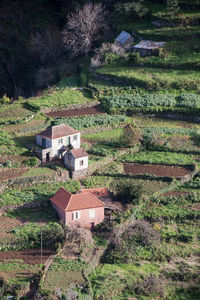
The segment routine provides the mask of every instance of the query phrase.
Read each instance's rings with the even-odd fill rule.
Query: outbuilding
[[[67,168],[73,171],[79,171],[84,170],[88,168],[88,153],[82,148],[78,148],[80,149],[72,149],[67,152],[66,153],[64,156],[64,163]]]
[[[131,35],[131,34],[125,31],[122,31],[117,37],[115,40],[116,44],[125,49],[126,50],[130,49],[131,45],[132,41],[133,43],[133,39]]]
[[[140,57],[141,56],[157,55],[159,54],[159,49],[163,47],[166,43],[167,42],[160,42],[148,40],[143,40],[134,46],[134,50],[140,53]]]

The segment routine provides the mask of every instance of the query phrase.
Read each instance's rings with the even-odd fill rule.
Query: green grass
[[[124,78],[132,80],[134,84],[146,89],[155,90],[166,89],[171,90],[175,89],[180,90],[187,90],[192,91],[199,90],[200,80],[197,75],[197,72],[193,70],[164,69],[160,68],[140,67],[126,67],[120,66],[116,64],[112,64],[105,66],[98,70],[98,72],[115,76],[119,78]]]
[[[26,285],[26,284],[31,282],[33,275],[37,273],[40,269],[42,267],[38,264],[33,264],[35,265],[25,263],[25,262],[18,259],[13,259],[12,262],[0,262],[0,275],[8,279],[8,284],[13,285],[18,284],[16,285],[22,286]]]
[[[159,266],[155,264],[150,264],[143,262],[145,263],[126,264],[120,265],[116,265],[105,264],[98,267],[89,277],[91,282],[92,287],[94,294],[94,299],[98,299],[101,296],[105,297],[105,299],[127,299],[128,297],[135,296],[134,290],[134,286],[137,286],[137,284],[143,282],[146,277],[151,274],[157,275],[159,271]],[[140,300],[141,299],[146,299],[141,296]]]
[[[52,108],[54,107],[59,108],[72,106],[78,104],[86,104],[89,102],[94,101],[94,100],[90,91],[82,89],[80,90],[65,89],[61,89],[57,88],[57,89],[50,93],[48,91],[41,96],[42,97],[33,98],[28,101],[28,103],[32,105],[36,105],[39,109],[44,108]]]
[[[47,200],[57,192],[60,187],[62,187],[66,188],[69,192],[73,193],[79,190],[80,190],[80,184],[78,181],[74,180],[69,180],[63,183],[44,183],[40,185],[37,184],[27,188],[22,189],[24,190],[18,189],[14,189],[8,190],[2,194],[1,193],[1,198],[3,201],[1,202],[1,206],[7,206],[15,204],[20,205],[24,203],[36,202],[45,201]]]
[[[119,140],[123,132],[123,129],[121,128],[115,128],[117,129],[108,130],[102,131],[104,132],[99,132],[88,134],[83,135],[84,139],[94,142],[102,143],[108,141],[115,141]]]
[[[121,161],[130,162],[150,163],[155,163],[160,164],[160,163],[164,164],[168,164],[181,165],[193,164],[196,162],[193,156],[185,154],[168,152],[146,151],[142,151],[140,152],[131,154],[127,154],[120,158]]]
[[[58,221],[58,217],[56,211],[50,206],[48,207],[30,208],[19,208],[12,211],[9,211],[6,215],[6,216],[19,219],[28,222],[50,222],[54,222]]]
[[[25,173],[24,172],[23,177],[34,176],[38,176],[45,175],[49,176],[49,177],[54,175],[55,173],[55,171],[49,168],[45,167],[39,167],[41,168],[35,167],[37,168],[32,168],[28,170],[29,171]]]
[[[0,106],[0,123],[2,122],[6,122],[12,120],[12,121],[21,119],[28,116],[32,115],[34,113],[29,110],[25,108],[24,108],[22,103],[18,103],[18,101],[17,101],[13,103],[15,104],[4,105],[6,106]]]
[[[64,259],[61,257],[57,257],[54,261],[47,273],[44,284],[43,284],[42,288],[54,291],[58,288],[62,291],[66,291],[70,284],[75,283],[79,285],[83,285],[85,283],[85,279],[83,278],[82,271],[87,267],[87,263],[83,261],[79,260],[68,260]]]

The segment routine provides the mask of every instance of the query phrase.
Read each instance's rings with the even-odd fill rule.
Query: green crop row
[[[118,115],[112,116],[103,114],[101,115],[87,116],[77,117],[73,118],[59,119],[54,122],[55,125],[63,124],[63,123],[68,125],[78,130],[83,129],[81,128],[86,128],[98,126],[104,126],[116,124],[121,123],[123,123],[127,121],[128,117],[122,115]]]
[[[116,112],[130,110],[137,110],[150,108],[152,110],[160,110],[168,108],[168,109],[177,108],[181,109],[182,108],[193,109],[200,108],[200,95],[193,93],[186,93],[179,95],[167,93],[147,93],[142,95],[138,94],[131,94],[117,95],[107,96],[102,99],[103,105],[105,110],[109,112]]]

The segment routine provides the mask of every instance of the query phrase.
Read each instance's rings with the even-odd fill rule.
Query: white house
[[[65,154],[64,159],[64,163],[67,168],[73,171],[79,171],[84,170],[88,168],[88,153],[82,148],[78,149],[74,149],[70,150]]]
[[[37,145],[42,147],[40,155],[42,162],[50,161],[51,160],[59,157],[60,156],[62,157],[64,153],[68,150],[68,146],[70,146],[75,149],[76,149],[80,148],[80,132],[67,125],[63,124],[59,125],[53,126],[47,128],[47,129],[40,133],[36,135],[36,143]]]

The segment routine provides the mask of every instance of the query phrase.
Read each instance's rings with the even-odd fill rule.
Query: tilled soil
[[[73,109],[69,109],[57,111],[55,111],[47,113],[45,114],[51,117],[57,117],[55,118],[62,117],[67,117],[82,116],[91,115],[102,114],[104,113],[102,109],[100,104],[97,104],[97,105],[90,107],[81,108]]]
[[[176,177],[181,177],[191,172],[189,169],[189,168],[178,166],[157,165],[153,164],[148,164],[128,163],[124,163],[123,166],[124,166],[124,170],[127,174],[130,173],[135,175],[139,175],[149,174],[157,176]]]
[[[21,259],[25,262],[29,264],[37,264],[41,262],[41,249],[39,248],[35,249],[30,249],[13,251],[1,252],[0,259],[0,261],[5,261],[15,259]],[[42,259],[43,263],[52,253],[53,255],[53,250],[49,249],[43,249],[42,252]]]
[[[18,177],[24,174],[24,173],[28,171],[28,168],[3,168],[1,169],[0,170],[0,182],[11,179]]]
[[[161,195],[162,196],[166,197],[169,196],[175,197],[187,195],[189,194],[189,192],[179,191],[170,191],[168,192],[167,192]]]

